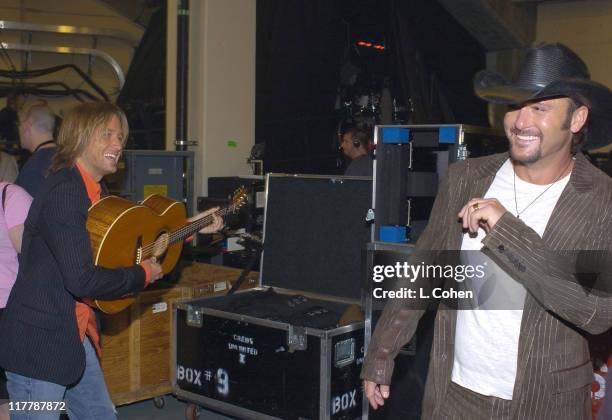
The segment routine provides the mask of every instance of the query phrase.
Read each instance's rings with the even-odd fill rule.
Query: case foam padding
[[[371,206],[372,182],[367,180],[332,178],[307,178],[271,176],[268,184],[264,238],[264,252],[262,262],[262,284],[270,286],[360,299],[361,277],[361,253],[370,238],[370,229],[365,220],[366,213]]]

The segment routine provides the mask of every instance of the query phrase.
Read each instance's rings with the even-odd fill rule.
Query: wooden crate
[[[225,294],[241,273],[239,269],[200,263],[194,263],[181,270],[178,282],[174,284],[161,281],[156,283],[138,295],[136,302],[127,309],[115,315],[104,315],[102,322],[102,356],[101,365],[110,394],[115,405],[120,405],[164,395],[171,392],[171,353],[172,303],[178,299],[193,298]],[[240,289],[257,286],[258,273],[251,272]]]

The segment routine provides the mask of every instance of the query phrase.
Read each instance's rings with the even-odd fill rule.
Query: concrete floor
[[[185,419],[185,411],[188,403],[178,400],[172,395],[166,395],[164,398],[164,407],[160,409],[155,407],[153,400],[147,400],[123,406],[117,408],[119,420],[178,420]],[[203,409],[201,409],[199,419],[202,420],[231,420],[235,418]]]

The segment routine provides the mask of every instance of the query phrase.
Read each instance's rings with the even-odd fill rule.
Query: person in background
[[[370,137],[367,132],[354,126],[349,126],[341,132],[339,138],[340,144],[339,148],[347,158],[348,157],[351,161],[344,174],[348,176],[367,176],[372,177],[373,173],[373,160],[369,153],[369,143]]]
[[[26,190],[31,196],[36,197],[38,191],[48,173],[56,148],[54,137],[54,131],[56,127],[56,117],[53,112],[47,105],[42,104],[38,104],[30,107],[21,114],[19,125],[19,135],[21,147],[29,151],[31,155],[22,168],[15,182]]]
[[[0,144],[3,144],[6,150],[11,150],[12,146],[17,146],[18,142],[18,132],[17,128],[18,118],[17,110],[19,106],[19,96],[13,93],[9,93],[6,99],[6,106],[0,110]],[[18,174],[18,165],[14,156],[5,152],[0,149],[0,181],[10,182],[14,182]]]
[[[0,182],[0,301],[0,321],[11,289],[17,277],[18,265],[18,255],[21,251],[22,238],[25,220],[32,201],[31,196],[19,186],[5,182]],[[6,386],[6,377],[4,372],[0,367],[0,420],[9,420],[8,404],[1,403],[9,398]],[[4,342],[0,335],[0,342]]]
[[[7,182],[14,182],[18,175],[18,166],[15,158],[11,155],[0,150],[0,181]]]
[[[606,386],[606,395],[603,403],[599,410],[599,412],[597,416],[597,420],[608,420],[612,419],[612,371],[608,370],[605,386]]]
[[[9,93],[6,98],[6,106],[0,110],[0,138],[6,145],[18,145],[18,132],[17,128],[18,120],[18,110],[20,106],[20,97],[14,93]]]

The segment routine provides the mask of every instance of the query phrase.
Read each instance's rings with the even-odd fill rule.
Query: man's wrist
[[[143,269],[145,273],[145,287],[146,287],[150,284],[152,275],[152,271],[150,266],[146,261],[145,263],[144,261],[140,263],[140,265]]]

